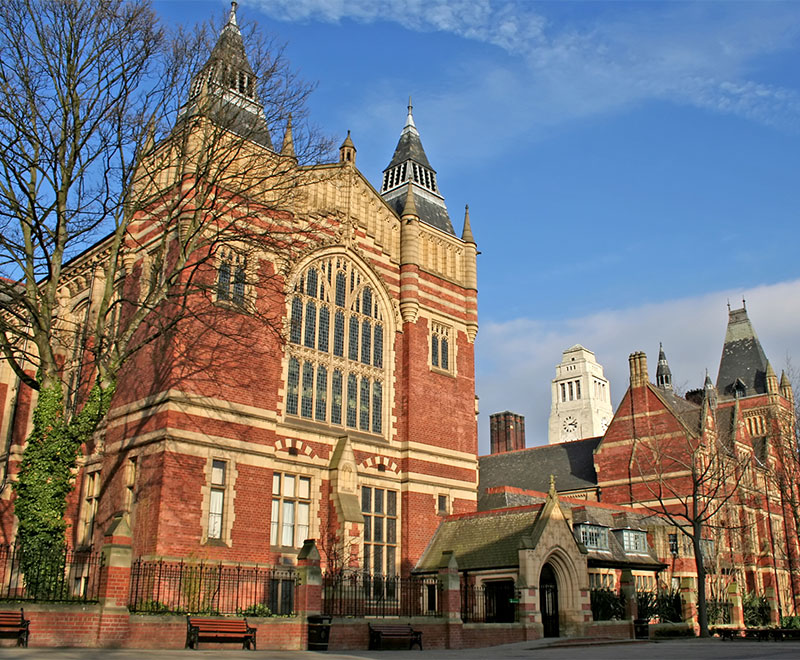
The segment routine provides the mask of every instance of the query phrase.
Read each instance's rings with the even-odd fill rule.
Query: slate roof
[[[197,98],[191,97],[185,106],[180,111],[176,127],[181,126],[191,115],[204,115],[215,123],[239,135],[270,149],[273,147],[262,104],[255,98],[246,100],[240,103],[245,96],[234,101],[229,98],[237,93],[228,89],[227,71],[242,72],[256,78],[247,57],[241,33],[236,20],[235,7],[232,7],[228,21],[224,27],[206,63],[193,77],[192,90],[196,87],[197,81],[202,80],[212,96],[216,97],[210,102],[206,101],[201,107]]]
[[[453,551],[460,571],[507,567],[517,567],[519,563],[518,550],[520,543],[531,531],[541,504],[515,509],[511,509],[451,516],[442,522],[433,537],[416,568],[420,572],[436,571],[443,551]]]
[[[479,457],[479,501],[487,489],[499,486],[507,486],[543,492],[549,489],[550,474],[555,475],[558,492],[578,490],[597,486],[597,477],[594,466],[593,452],[603,438],[596,437],[586,439]]]
[[[430,201],[424,197],[412,187],[412,192],[418,216],[421,221],[433,226],[454,236],[455,232],[448,214],[446,207],[442,204],[437,204]],[[407,192],[407,186],[412,184],[407,184],[385,196],[386,201],[401,217],[404,209]]]
[[[745,396],[767,393],[766,377],[767,358],[749,319],[745,307],[729,311],[729,319],[716,384],[717,389],[721,396],[730,397],[734,395],[733,386],[737,379],[741,380],[745,387]]]
[[[401,135],[392,158],[386,169],[389,169],[399,164],[408,160],[412,160],[435,172],[428,160],[421,142],[418,132],[415,130],[404,130]]]
[[[411,183],[415,180],[411,173],[415,171],[411,165],[415,163],[431,173],[431,179],[435,179],[435,171],[430,164],[422,145],[420,136],[413,119],[411,100],[410,98],[406,122],[389,165],[384,169],[384,173],[404,163],[409,163],[402,176],[406,183],[381,194],[387,202],[401,217],[404,209],[409,185],[412,191],[417,214],[420,220],[452,235],[455,234],[441,191],[435,182],[429,184]]]
[[[488,494],[497,503],[504,501],[522,503],[525,505],[448,517],[442,522],[415,569],[419,573],[436,571],[443,552],[453,551],[460,571],[517,567],[519,563],[518,551],[520,547],[529,547],[531,534],[539,512],[546,502],[547,494],[539,492],[515,492],[511,488]],[[573,524],[589,523],[608,527],[609,550],[586,549],[589,565],[627,567],[658,570],[664,566],[649,547],[647,553],[625,553],[620,535],[615,534],[613,530],[632,529],[646,530],[650,526],[668,524],[656,516],[637,512],[626,507],[596,503],[565,497],[558,500],[563,510],[573,509]],[[576,533],[576,540],[580,541],[580,536]]]

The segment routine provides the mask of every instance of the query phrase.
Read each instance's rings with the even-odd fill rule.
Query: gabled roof
[[[729,319],[716,384],[720,397],[734,397],[734,389],[737,379],[741,381],[745,389],[743,394],[747,396],[767,393],[766,375],[768,362],[759,340],[748,317],[746,307],[729,311]]]
[[[483,497],[487,489],[499,486],[511,486],[528,490],[545,491],[549,488],[550,474],[555,475],[557,488],[561,492],[591,488],[597,486],[597,475],[595,471],[593,453],[602,438],[597,437],[586,439],[479,457],[479,498]]]
[[[451,516],[445,519],[440,525],[415,569],[421,572],[436,571],[443,551],[453,551],[459,570],[474,570],[507,567],[515,567],[519,565],[518,550],[530,533],[542,504],[520,508]]]

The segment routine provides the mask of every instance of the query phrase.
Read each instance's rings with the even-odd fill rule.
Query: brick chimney
[[[490,430],[491,454],[496,454],[525,448],[525,425],[524,416],[509,411],[505,411],[490,415]]]
[[[649,381],[647,366],[647,358],[645,352],[639,351],[629,355],[630,379],[630,384],[631,388],[640,387],[646,385]]]

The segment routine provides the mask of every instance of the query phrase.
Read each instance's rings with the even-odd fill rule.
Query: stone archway
[[[546,563],[542,568],[539,581],[540,609],[542,621],[544,637],[559,637],[559,621],[558,588],[557,580],[555,572],[550,564]]]
[[[581,580],[580,564],[577,565],[568,551],[559,546],[550,549],[541,562],[537,582],[539,589],[539,608],[544,636],[568,636],[582,634],[583,616],[581,585],[587,580]]]

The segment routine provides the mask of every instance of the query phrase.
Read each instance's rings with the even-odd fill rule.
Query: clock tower
[[[548,436],[550,444],[599,436],[603,435],[614,413],[611,405],[609,381],[603,376],[603,367],[597,363],[594,353],[580,345],[576,345],[563,352],[562,362],[556,366],[556,377],[552,382],[552,403]]]

